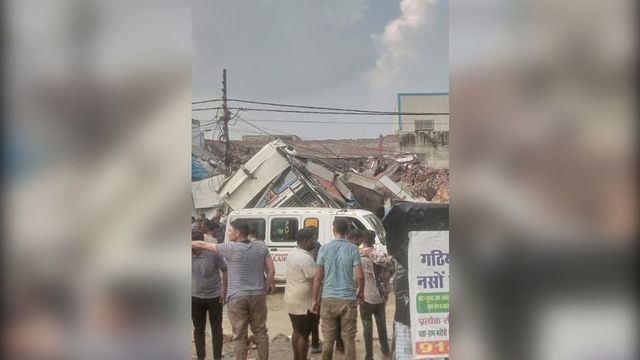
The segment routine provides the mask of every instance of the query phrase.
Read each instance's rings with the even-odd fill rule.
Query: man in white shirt
[[[313,281],[316,269],[316,265],[310,253],[315,248],[315,235],[313,231],[309,229],[301,229],[297,234],[297,247],[288,256],[286,261],[287,277],[284,300],[293,327],[292,344],[294,356],[294,360],[306,360],[309,346],[309,336],[313,328],[316,315],[309,311],[312,303],[312,293]]]

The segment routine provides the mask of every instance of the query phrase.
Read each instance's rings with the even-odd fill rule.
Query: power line
[[[194,101],[191,103],[192,105],[205,103],[214,102],[220,102],[224,100],[222,99],[208,99],[210,100]]]
[[[261,132],[252,134],[265,134],[273,138],[278,138],[277,134],[278,135],[288,136],[293,135],[297,135],[290,133],[283,133],[282,131],[270,128],[262,125],[258,126],[250,122],[256,120],[246,119],[239,117],[239,121],[240,120],[246,123]],[[312,141],[324,146],[319,140],[311,139],[306,137],[298,136],[301,141]],[[294,146],[304,149],[317,152],[323,154],[327,153],[321,153],[314,149],[304,147],[297,144]],[[383,152],[396,154],[396,152],[389,150],[383,150]],[[377,150],[377,148],[364,148],[370,150]],[[356,145],[352,145],[351,148],[360,147]],[[245,128],[242,128],[244,131],[249,130]]]
[[[319,141],[314,141],[318,144],[335,156],[336,158],[341,159],[341,157],[337,154],[335,153]],[[349,164],[345,162],[347,165]]]
[[[317,106],[297,105],[285,104],[265,102],[235,99],[229,99],[229,101],[244,103],[264,105],[272,106],[285,107],[295,108],[310,109],[322,110],[343,111],[353,112],[372,113],[387,113],[384,111],[371,110],[351,109],[346,108],[324,107]]]
[[[247,134],[254,135],[262,135],[263,133],[258,131],[253,128],[250,128],[244,124],[242,124],[243,126],[240,124],[236,124],[233,128],[234,131],[238,131],[239,132],[240,130],[246,132]]]
[[[261,132],[265,134],[274,138],[276,138],[277,137],[271,134],[259,127],[242,118],[243,117],[239,117],[240,120],[244,122]]]
[[[268,119],[244,119],[253,122],[262,122],[285,123],[312,124],[338,124],[338,125],[342,124],[351,125],[349,124],[362,125],[394,125],[398,122],[369,122],[347,121],[331,121],[309,120],[290,120]],[[214,121],[206,123],[199,125],[200,128],[209,126],[216,123],[218,121]],[[450,122],[433,122],[434,125],[448,125]],[[231,119],[237,119],[235,116]],[[263,128],[267,129],[266,127]]]
[[[242,108],[236,108],[238,109],[231,119],[236,119],[236,122],[232,125],[238,127],[238,129],[233,129],[240,134],[259,134],[263,133],[273,138],[279,138],[273,134],[265,130],[266,129],[282,135],[292,135],[281,133],[280,131],[264,127],[260,127],[239,116],[239,114]],[[320,124],[324,123],[331,124],[340,124],[344,123],[353,124],[362,124],[366,125],[371,124],[394,124],[396,123],[370,122],[367,123],[363,122],[348,122],[316,121],[294,120],[262,120],[254,119],[253,121],[278,122],[299,123],[316,123]],[[252,132],[248,129],[237,126],[237,120],[241,120],[249,125],[259,131],[258,133]],[[342,157],[329,149],[323,143],[313,139],[308,139],[305,141],[312,141],[317,143],[330,153],[338,158]],[[220,127],[220,120],[216,121],[211,121],[208,123],[202,124],[201,127],[204,127],[212,125],[217,125],[218,130]],[[306,150],[316,152],[321,154],[325,154],[314,149],[303,147],[297,144],[296,146]],[[210,130],[204,130],[207,131],[215,131],[215,128]],[[392,151],[386,150],[384,152],[390,153]],[[439,124],[447,124],[446,122]]]
[[[294,134],[288,134],[284,133],[279,130],[278,130],[261,125],[260,127],[265,130],[270,131],[274,134],[281,135],[296,135]],[[248,120],[243,119],[243,121],[245,121],[246,122]],[[254,121],[250,119],[249,119],[248,121]],[[298,136],[298,137],[302,139],[302,137]]]
[[[212,110],[216,110],[218,111],[223,108],[220,106],[218,107],[212,107],[201,109],[192,109],[192,111],[206,110],[208,111]]]
[[[331,111],[318,111],[296,110],[270,109],[262,108],[227,107],[230,109],[244,111],[270,112],[285,113],[313,114],[330,115],[355,115],[378,116],[395,116],[402,115],[407,116],[412,115],[416,116],[423,115],[449,115],[449,112],[378,112],[353,112]],[[218,107],[211,107],[209,108],[204,108],[192,109],[192,111],[209,111],[218,109]]]
[[[239,127],[239,125],[235,125],[237,129],[231,129],[236,133],[242,135],[253,135],[264,134],[274,139],[278,139],[280,135],[292,135],[290,134],[285,134],[277,130],[258,126],[243,118],[238,116],[237,118],[260,132],[254,132],[248,129]],[[336,153],[326,146],[320,141],[312,139],[305,139],[301,137],[301,140],[306,141],[311,141],[316,143],[326,150],[328,153],[320,151],[316,149],[300,145],[301,144],[295,144],[295,148],[306,150],[312,153],[323,155],[323,156],[332,155],[337,159],[341,161],[349,167],[349,163],[345,160],[349,158]],[[383,152],[390,154],[396,154],[398,152],[384,149]],[[274,132],[272,133],[268,132],[267,130]],[[351,146],[352,148],[359,146]],[[372,148],[366,148],[373,150]]]
[[[342,161],[348,166],[349,166],[349,164],[344,158],[339,155],[335,153],[320,142],[315,140],[310,140],[315,142],[321,146],[328,151],[338,159]],[[267,132],[263,129],[259,127],[240,117],[239,119],[243,121],[253,127],[259,130],[272,137],[277,139],[277,137]],[[315,149],[312,149],[297,145],[295,146],[308,151],[314,152],[318,154],[327,155],[326,153],[319,152]]]
[[[385,115],[396,115],[447,115],[450,113],[404,113],[384,111],[374,110],[368,110],[344,108],[316,106],[287,104],[257,101],[237,99],[227,99],[227,101],[253,104],[282,107],[297,108],[304,109],[325,110],[341,112],[370,114]],[[194,104],[199,104],[209,102],[221,101],[219,99],[213,99],[191,103]],[[255,111],[275,111],[276,109],[250,109]],[[286,110],[280,110],[284,112]],[[247,110],[250,110],[248,107]]]
[[[301,123],[324,124],[350,124],[373,125],[379,124],[383,125],[393,125],[398,123],[396,122],[368,122],[346,121],[331,121],[309,120],[288,120],[266,119],[249,119],[250,121],[265,122],[272,122],[295,123]],[[442,125],[449,124],[449,122],[433,122],[433,124],[440,124]]]
[[[207,122],[203,123],[195,127],[201,128],[209,126],[220,123],[223,119],[217,116],[217,113],[216,116],[212,119],[207,121]],[[240,109],[234,115],[229,118],[229,121],[234,120],[236,120],[232,125],[235,125],[237,122],[237,119],[239,116]],[[202,122],[202,120],[196,119],[192,119],[198,121]]]

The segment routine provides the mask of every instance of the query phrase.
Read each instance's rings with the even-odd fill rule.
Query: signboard
[[[410,297],[411,337],[414,359],[445,358],[449,357],[449,285],[450,281],[449,272],[449,231],[418,231],[409,233],[408,262],[408,270]]]

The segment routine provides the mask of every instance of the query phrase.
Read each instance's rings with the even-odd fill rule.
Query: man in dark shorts
[[[309,311],[312,301],[312,287],[316,269],[315,262],[310,253],[314,248],[315,244],[315,236],[314,231],[307,229],[302,229],[297,234],[297,246],[288,256],[286,261],[287,277],[284,300],[293,327],[292,344],[294,360],[306,360],[309,346],[309,335],[311,334],[314,323],[315,315]]]
[[[202,241],[192,241],[192,249],[204,249],[220,255],[226,259],[228,270],[227,314],[231,324],[234,337],[235,360],[246,360],[248,352],[248,327],[250,326],[257,344],[258,356],[259,360],[267,360],[269,356],[269,339],[266,325],[268,309],[267,311],[266,294],[272,293],[275,289],[274,279],[275,271],[273,260],[264,242],[248,240],[249,226],[237,219],[229,224],[227,231],[227,237],[231,242],[219,244]]]
[[[198,359],[205,359],[205,334],[207,315],[211,326],[213,358],[215,360],[222,359],[223,335],[223,305],[227,290],[227,263],[221,256],[202,250],[192,250],[192,318],[194,329],[194,340]],[[205,240],[202,232],[192,232],[192,241]]]

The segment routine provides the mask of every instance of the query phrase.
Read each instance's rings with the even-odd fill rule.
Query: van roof
[[[360,215],[362,216],[372,214],[372,213],[366,210],[358,209],[347,209],[325,208],[319,208],[308,207],[304,208],[255,208],[235,210],[229,215],[235,216],[238,215],[263,215],[286,214],[337,214],[341,213],[353,215]]]

